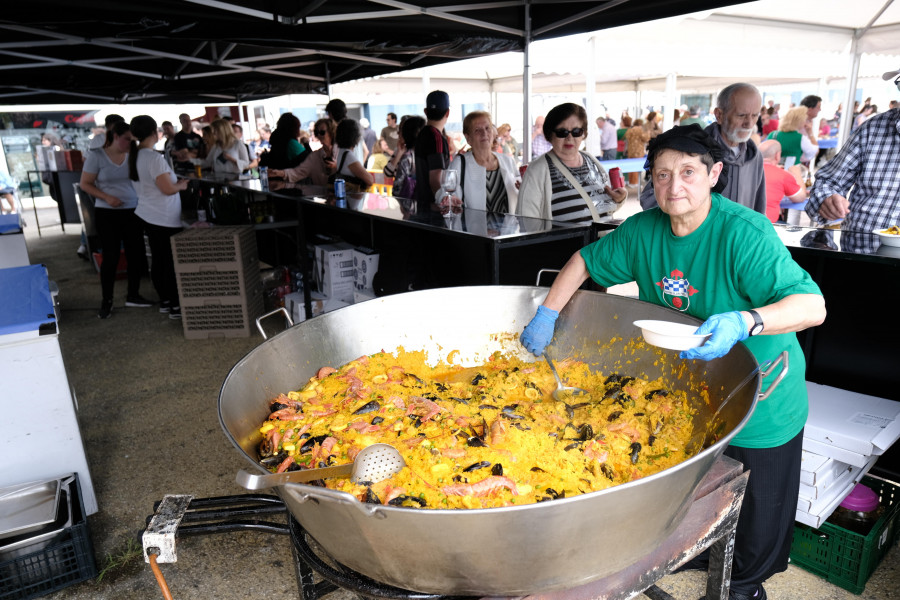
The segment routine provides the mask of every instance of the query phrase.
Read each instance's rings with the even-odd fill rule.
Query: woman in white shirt
[[[335,144],[338,149],[335,159],[336,178],[345,179],[347,192],[365,192],[374,182],[374,176],[366,170],[357,155],[354,151],[361,138],[361,132],[358,122],[352,119],[346,118],[337,125],[335,136]]]
[[[142,219],[149,241],[152,259],[151,268],[151,279],[160,299],[160,312],[169,314],[169,319],[180,319],[181,315],[170,238],[181,231],[181,201],[179,193],[187,188],[188,180],[179,180],[163,156],[153,149],[159,138],[156,121],[148,115],[140,115],[131,120],[130,127],[133,138],[129,155],[129,175],[137,192],[138,200],[136,215]]]
[[[455,195],[461,199],[465,207],[491,212],[504,213],[515,213],[518,199],[518,186],[521,180],[513,157],[491,150],[496,131],[488,113],[484,111],[474,111],[465,116],[463,123],[463,133],[472,150],[468,153],[455,155],[448,169],[459,171],[459,184]],[[436,195],[436,202],[441,202],[445,194],[440,190]]]
[[[231,123],[223,119],[217,119],[210,124],[214,143],[209,149],[207,156],[199,163],[205,168],[211,168],[216,175],[238,175],[248,168],[250,162],[246,147],[243,142],[235,136]]]
[[[103,258],[100,268],[102,300],[98,318],[105,319],[111,316],[113,304],[113,295],[121,248],[124,248],[127,264],[127,307],[150,307],[153,303],[140,295],[139,291],[141,279],[146,269],[146,260],[143,237],[143,222],[135,214],[138,198],[129,176],[128,160],[130,147],[133,140],[129,124],[123,120],[113,123],[107,130],[105,145],[87,152],[80,180],[80,188],[95,199],[94,218]]]

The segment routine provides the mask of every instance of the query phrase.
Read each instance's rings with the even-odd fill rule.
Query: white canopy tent
[[[760,0],[719,9],[530,44],[527,62],[521,53],[493,56],[336,85],[332,93],[423,93],[425,87],[456,92],[520,93],[531,88],[523,97],[526,133],[531,128],[528,107],[532,93],[596,92],[585,96],[590,115],[594,94],[614,91],[665,91],[665,117],[670,120],[679,92],[714,93],[732,81],[746,81],[760,85],[793,84],[815,89],[821,97],[830,86],[846,90],[845,106],[852,107],[859,78],[866,78],[871,85],[892,85],[879,81],[882,72],[900,67],[900,2],[885,0]],[[849,131],[848,122],[841,125],[842,134]],[[849,119],[853,111],[843,110],[843,117]]]

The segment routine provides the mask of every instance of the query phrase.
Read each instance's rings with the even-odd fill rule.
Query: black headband
[[[697,124],[682,126],[676,126],[652,139],[649,144],[647,158],[645,165],[645,170],[651,170],[656,157],[661,151],[668,149],[695,155],[703,155],[708,154],[712,156],[714,162],[723,162],[723,168],[716,184],[712,189],[713,192],[721,192],[727,183],[727,164],[723,159],[726,152],[715,139],[708,134]]]

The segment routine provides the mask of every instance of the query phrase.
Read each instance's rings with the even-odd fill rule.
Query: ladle
[[[389,444],[379,443],[368,446],[360,451],[352,463],[322,468],[301,470],[272,474],[259,474],[240,469],[235,480],[239,485],[249,490],[258,490],[288,483],[301,483],[335,477],[349,477],[355,483],[366,481],[374,483],[384,480],[399,472],[405,465],[405,461],[399,451]]]
[[[586,390],[572,386],[564,386],[551,359],[545,351],[543,355],[549,365],[557,383],[557,388],[552,394],[557,401],[564,401],[564,399],[574,396],[585,395],[590,393]]]

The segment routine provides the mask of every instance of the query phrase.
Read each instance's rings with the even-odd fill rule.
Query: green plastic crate
[[[864,590],[867,580],[893,545],[898,533],[897,517],[900,512],[900,485],[872,476],[865,476],[861,482],[879,495],[881,504],[886,510],[866,537],[828,522],[824,523],[819,530],[797,523],[794,530],[790,558],[792,563],[824,578],[829,582],[856,594],[860,594]]]

